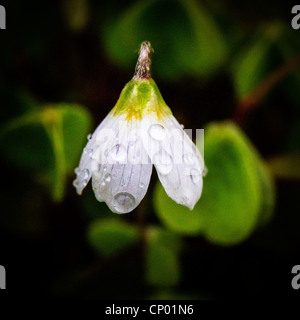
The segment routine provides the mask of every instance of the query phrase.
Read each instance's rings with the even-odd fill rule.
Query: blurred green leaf
[[[168,231],[166,231],[160,228],[151,227],[146,230],[146,279],[149,284],[155,286],[161,286],[163,287],[176,285],[179,281],[180,277],[179,254],[181,250],[182,246],[181,238],[177,235]]]
[[[272,173],[269,169],[266,162],[257,154],[256,165],[257,163],[257,173],[260,184],[262,198],[261,196],[261,205],[259,213],[258,226],[262,226],[269,222],[271,219],[274,211],[276,199],[276,195],[275,184],[274,179]]]
[[[117,218],[104,219],[106,220],[101,219],[95,220],[90,226],[88,232],[88,240],[91,245],[96,250],[101,254],[106,256],[110,256],[115,255],[119,253],[130,246],[138,241],[139,237],[138,230],[136,226],[127,223],[122,220],[118,220]]]
[[[166,226],[172,230],[184,234],[191,235],[195,235],[199,234],[199,230],[203,229],[203,221],[195,211],[195,210],[191,211],[191,210],[184,206],[178,205],[177,203],[167,196],[163,187],[160,182],[157,182],[154,193],[154,203],[155,209],[159,217]]]
[[[160,1],[154,0],[149,0],[145,1],[137,1],[114,21],[108,20],[105,30],[104,41],[104,45],[110,58],[120,65],[133,68],[137,58],[134,54],[139,48],[141,42],[145,40],[151,41],[152,45],[156,52],[153,65],[153,73],[159,76],[169,79],[175,79],[183,75],[204,76],[208,76],[214,73],[223,64],[227,57],[227,46],[220,30],[210,14],[201,3],[191,0],[164,0]]]
[[[260,81],[265,73],[266,66],[267,62],[267,55],[269,47],[269,43],[265,41],[266,40],[259,35],[256,39],[241,52],[239,57],[237,57],[234,63],[233,70],[233,79],[236,93],[239,99],[241,99],[245,97],[253,91]]]
[[[274,48],[272,46],[280,37],[282,30],[282,26],[276,22],[274,22],[259,28],[259,30],[245,46],[235,58],[232,67],[232,75],[236,93],[239,99],[245,98],[248,95],[256,88],[269,71],[270,65],[270,54]]]
[[[47,185],[50,189],[54,201],[59,201],[63,198],[67,174],[71,173],[79,159],[80,154],[90,126],[91,120],[89,115],[85,109],[77,105],[61,104],[55,105],[46,105],[42,109],[30,112],[12,120],[7,125],[3,127],[0,133],[0,152],[13,163],[18,166],[25,169],[30,169],[35,176],[39,178],[41,182]]]
[[[234,244],[246,239],[258,224],[268,220],[271,214],[274,203],[274,184],[271,176],[253,146],[241,130],[231,122],[210,123],[205,130],[205,160],[208,171],[203,183],[203,194],[192,212],[168,198],[158,183],[156,187],[154,198],[155,206],[158,216],[166,226],[175,231],[185,234],[202,234],[212,242],[224,245]]]
[[[257,226],[267,222],[270,218],[273,212],[275,199],[275,188],[273,178],[267,168],[258,152],[244,133],[234,124],[230,122],[211,123],[205,132],[205,154],[209,171],[207,177],[204,182],[203,197],[198,203],[197,209],[201,212],[203,210],[208,210],[205,217],[206,223],[204,234],[213,242],[221,244],[234,244],[246,239]]]
[[[277,156],[272,158],[268,160],[268,165],[270,169],[273,173],[276,176],[283,179],[300,179],[300,155],[298,154],[287,154],[289,155],[285,155]]]

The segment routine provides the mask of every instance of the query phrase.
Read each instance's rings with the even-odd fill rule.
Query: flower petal
[[[116,213],[127,213],[136,208],[145,195],[149,184],[152,171],[152,165],[148,156],[142,144],[140,136],[140,120],[135,120],[127,121],[124,116],[113,117],[110,126],[116,129],[115,139],[108,139],[100,144],[98,151],[95,157],[99,165],[92,168],[92,183],[96,198],[100,201],[105,201],[111,210]]]
[[[105,128],[108,128],[111,123],[118,124],[112,121],[113,116],[110,112],[103,121],[98,126],[93,134],[88,136],[88,142],[83,151],[80,161],[79,166],[75,170],[76,178],[73,182],[74,187],[75,187],[78,194],[81,195],[83,190],[86,186],[92,176],[92,167],[97,166],[97,161],[95,161],[95,155],[98,151],[101,140],[99,140],[99,132],[103,132],[101,134],[106,140],[110,140],[114,139],[113,132],[115,131],[109,130],[105,130]]]
[[[200,154],[198,149],[174,117],[173,115],[164,116],[161,121],[154,116],[150,115],[142,120],[143,132],[143,140],[144,146],[157,170],[158,176],[168,196],[178,203],[187,206],[192,210],[194,206],[201,196],[202,188],[202,176],[205,168],[203,159]]]

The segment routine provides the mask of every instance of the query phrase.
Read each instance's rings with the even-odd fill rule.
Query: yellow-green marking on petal
[[[128,82],[122,91],[120,97],[115,106],[112,110],[114,116],[125,114],[128,121],[135,120],[141,120],[145,116],[151,113],[152,114],[156,115],[157,119],[160,120],[164,117],[172,114],[171,110],[166,104],[155,82],[152,78],[144,78],[140,79],[134,78],[129,82]]]

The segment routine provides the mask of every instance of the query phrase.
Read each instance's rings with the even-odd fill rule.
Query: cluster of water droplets
[[[128,160],[132,161],[136,159],[139,161],[142,147],[139,143],[137,133],[132,133],[128,142],[128,149],[117,138],[113,146],[108,147],[104,152],[107,163],[103,164],[99,163],[97,167],[97,172],[101,172],[101,177],[99,181],[99,185],[100,189],[108,186],[118,179],[117,175],[109,172],[109,165],[122,164],[126,164]],[[161,175],[166,175],[170,174],[174,167],[175,163],[172,153],[168,150],[160,147],[153,153],[152,160]],[[200,170],[196,152],[189,151],[182,155],[182,163],[186,165],[191,181],[196,184],[200,181],[202,177],[206,172],[206,168]],[[116,212],[123,213],[130,211],[135,208],[137,202],[135,196],[130,193],[122,191],[117,193],[112,197],[110,205],[113,206]],[[168,131],[162,124],[156,123],[149,126],[148,133],[152,142],[157,145],[163,146],[167,137]],[[73,183],[79,194],[87,184],[92,174],[91,170],[84,168],[76,168],[75,172],[77,176]],[[88,143],[83,152],[91,159],[95,160],[97,146]],[[173,137],[175,148],[177,143],[182,143],[183,138],[181,134]],[[145,188],[145,184],[141,183],[137,186],[141,189]],[[119,181],[122,188],[125,186],[125,182]],[[92,135],[88,135],[88,140],[92,140]],[[131,153],[134,157],[129,160]],[[180,130],[184,130],[182,124]],[[93,188],[96,191],[99,187]]]
[[[82,168],[79,167],[75,168],[76,179],[73,182],[73,186],[76,188],[77,192],[81,193],[82,189],[86,186],[91,176],[91,171],[87,168]],[[94,150],[88,146],[83,149],[83,153],[87,155],[88,155],[89,158],[94,159]],[[92,138],[92,134],[90,134],[86,137],[89,142]]]
[[[112,199],[110,204],[114,209],[115,212],[121,213],[126,213],[134,209],[136,205],[136,201],[135,197],[131,194],[127,192],[118,192]],[[107,160],[111,162],[112,165],[124,164],[126,165],[128,158],[128,149],[121,143],[117,139],[112,147],[106,149],[104,153]],[[103,170],[103,177],[101,180],[101,186],[104,187],[109,185],[113,180],[118,178],[115,174],[107,173],[107,169],[105,164],[102,170]],[[132,137],[128,143],[129,148],[135,148],[135,142],[138,136]],[[126,183],[123,178],[120,183],[120,187],[123,188]]]
[[[76,168],[75,171],[75,172],[77,176],[75,180],[73,182],[73,186],[77,189],[81,188],[80,187],[84,188],[87,184],[90,178],[91,174],[89,170],[85,168],[85,169]]]
[[[153,157],[153,161],[156,166],[158,171],[163,175],[169,174],[172,170],[174,166],[174,160],[171,154],[164,150],[159,150],[161,151],[156,152]],[[188,152],[182,155],[182,163],[187,165],[190,169],[189,174],[191,179],[194,184],[198,183],[202,177],[206,174],[206,169],[205,167],[201,173],[197,168],[197,164],[198,160],[195,152]],[[152,124],[149,128],[149,134],[152,139],[158,142],[162,142],[167,136],[165,127],[160,124]],[[185,126],[181,125],[181,129],[183,130]],[[178,143],[177,139],[175,139],[175,144]]]
[[[156,166],[157,169],[161,174],[166,175],[171,172],[171,171],[173,167],[173,159],[171,155],[167,152],[163,150],[160,149],[160,151],[157,151],[153,156],[153,162]],[[166,137],[166,130],[164,126],[160,124],[152,124],[149,128],[148,132],[150,136],[154,141],[158,143],[163,141]]]

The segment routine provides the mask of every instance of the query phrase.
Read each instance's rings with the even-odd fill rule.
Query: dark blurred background
[[[0,262],[7,270],[7,292],[11,296],[49,298],[114,299],[221,299],[294,297],[300,294],[291,288],[291,268],[300,262],[299,201],[300,157],[300,31],[291,27],[293,1],[250,1],[178,0],[116,1],[77,0],[29,1],[0,1],[6,10],[6,30],[0,30],[0,149],[1,159]],[[187,128],[205,128],[205,157],[208,173],[204,180],[203,195],[192,213],[169,200],[162,190],[154,169],[147,196],[134,212],[119,216],[109,211],[105,204],[97,202],[89,184],[80,198],[71,183],[88,133],[93,131],[115,104],[123,87],[133,76],[139,45],[144,40],[150,40],[155,51],[153,58],[153,77],[176,118]]]

